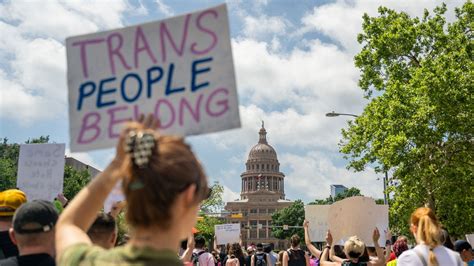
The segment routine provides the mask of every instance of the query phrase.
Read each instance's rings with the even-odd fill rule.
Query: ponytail
[[[433,266],[439,266],[439,264],[433,250],[437,246],[441,245],[440,232],[441,228],[436,216],[432,210],[428,208],[422,207],[424,208],[419,208],[412,214],[411,219],[412,224],[417,225],[417,229],[416,236],[418,241],[423,243],[429,247],[429,261],[428,265]]]

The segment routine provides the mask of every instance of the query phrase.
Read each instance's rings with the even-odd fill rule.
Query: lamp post
[[[387,188],[386,188],[388,180],[388,174],[386,170],[383,179],[383,185],[384,203],[386,205],[388,205],[388,199],[386,191]],[[337,113],[334,111],[333,111],[329,113],[326,113],[326,117],[330,117],[345,116],[358,117],[358,115],[345,113]]]

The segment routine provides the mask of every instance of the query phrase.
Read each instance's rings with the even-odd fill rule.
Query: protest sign
[[[309,234],[312,242],[324,242],[328,228],[328,214],[330,205],[307,205],[304,207],[305,211],[305,219],[309,221]]]
[[[388,229],[388,205],[377,205],[373,199],[367,197],[357,196],[335,202],[330,206],[328,214],[328,224],[332,234],[335,244],[342,244],[351,236],[357,236],[368,246],[373,246],[372,236],[376,226],[379,230],[380,234],[379,245],[384,246],[385,244],[385,233]]]
[[[26,193],[28,201],[37,199],[41,199],[51,201],[60,193],[62,193],[63,187],[65,156],[65,144],[22,144],[20,147],[17,177],[17,187]]]
[[[69,100],[70,147],[72,152],[114,147],[122,125],[131,119],[136,119],[142,114],[153,114],[161,121],[160,130],[161,134],[193,135],[240,127],[238,101],[230,40],[227,9],[225,4],[209,9],[154,22],[86,35],[71,37],[66,40],[68,76]]]
[[[474,234],[468,234],[464,235],[466,236],[466,241],[467,241],[472,245],[470,246],[474,245]]]
[[[240,223],[235,223],[233,224],[225,224],[215,225],[215,232],[216,240],[218,245],[221,245],[229,243],[238,243],[240,239]]]

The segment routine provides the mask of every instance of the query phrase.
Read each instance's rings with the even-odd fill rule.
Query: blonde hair
[[[365,249],[365,245],[363,241],[361,240],[356,236],[352,236],[345,242],[344,246],[344,250],[347,255],[351,258],[358,258],[363,255]]]
[[[414,211],[411,216],[411,224],[417,226],[416,238],[418,242],[422,242],[429,247],[429,266],[437,266],[439,265],[435,255],[433,251],[434,248],[442,244],[440,237],[441,229],[440,224],[436,216],[430,208],[422,207]]]

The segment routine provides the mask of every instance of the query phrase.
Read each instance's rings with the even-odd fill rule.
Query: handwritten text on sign
[[[153,113],[161,122],[161,131],[166,134],[192,135],[238,127],[240,123],[226,5],[221,5],[210,9],[155,22],[87,35],[68,38],[66,42],[67,47],[71,151],[82,151],[114,146],[122,124],[131,119],[136,119],[140,114]]]
[[[227,224],[215,225],[215,230],[216,240],[218,245],[221,245],[229,243],[231,244],[234,243],[238,243],[240,238],[240,223],[236,223],[234,224]]]
[[[64,168],[65,160],[65,144],[24,144],[20,145],[20,149],[17,176],[17,187],[26,193],[28,200],[40,199],[52,201],[63,189]]]

